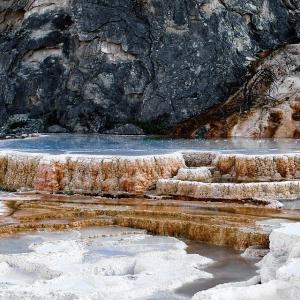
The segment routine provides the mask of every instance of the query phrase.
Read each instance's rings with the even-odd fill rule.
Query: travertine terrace
[[[129,156],[66,155],[31,154],[16,152],[1,152],[0,157],[0,186],[7,190],[29,189],[43,192],[98,195],[122,193],[128,193],[132,195],[141,195],[155,189],[158,195],[169,195],[204,200],[216,199],[231,200],[252,200],[256,201],[272,199],[297,199],[300,195],[300,154],[294,153],[284,155],[280,154],[265,155],[225,154],[214,152],[179,152],[171,154],[128,157]]]
[[[181,154],[177,153],[166,155],[131,157],[91,156],[61,155],[45,155],[39,154],[13,153],[0,153],[0,183],[1,187],[7,190],[17,190],[21,188],[25,188],[40,191],[68,193],[91,194],[122,192],[126,192],[138,194],[144,192],[154,185],[159,178],[167,178],[176,175],[178,169],[185,166],[184,160]]]
[[[247,249],[246,253],[267,253],[270,244],[270,253],[262,260],[260,275],[247,282],[222,286],[197,293],[193,299],[223,299],[223,294],[229,299],[251,299],[243,292],[251,286],[257,300],[264,293],[277,297],[277,282],[281,291],[288,293],[295,290],[296,282],[290,275],[298,272],[285,271],[290,265],[293,269],[298,266],[286,251],[277,255],[281,245],[279,231],[272,231],[284,222],[293,225],[293,221],[300,221],[300,209],[281,207],[279,200],[291,200],[300,198],[299,156],[297,153],[286,155],[279,154],[265,155],[224,154],[216,152],[177,152],[173,154],[129,157],[122,156],[78,155],[71,154],[53,155],[13,152],[2,152],[0,156],[0,185],[8,190],[19,190],[19,192],[1,194],[0,211],[0,238],[27,232],[45,230],[51,231],[96,226],[117,226],[143,229],[152,234],[171,236],[218,245],[227,246],[240,250]],[[283,238],[284,247],[288,247],[289,238]],[[239,298],[242,293],[245,298]]]
[[[45,229],[50,230],[59,230],[92,226],[103,226],[114,225],[142,229],[155,234],[174,236],[219,245],[226,245],[238,249],[244,249],[250,246],[268,247],[268,236],[272,227],[264,226],[256,222],[270,218],[289,218],[293,220],[300,219],[299,215],[293,216],[288,209],[282,212],[273,208],[264,207],[257,211],[255,204],[248,204],[213,202],[205,202],[185,201],[168,199],[124,198],[117,199],[74,195],[56,195],[28,193],[16,193],[11,197],[1,197],[6,200],[6,210],[3,214],[0,235],[8,235],[20,232],[33,231]]]
[[[261,155],[230,154],[193,152],[183,153],[187,167],[179,170],[176,177],[169,179],[160,179],[157,183],[157,193],[161,195],[171,195],[181,197],[186,197],[196,199],[250,200],[255,200],[257,201],[269,199],[297,199],[300,195],[300,155],[295,153],[285,155],[281,154]]]
[[[40,228],[55,229],[96,225],[114,225],[145,229],[153,233],[180,236],[190,239],[203,241],[215,244],[226,245],[239,249],[254,245],[268,246],[268,232],[255,224],[261,215],[263,218],[276,216],[281,205],[277,200],[286,199],[297,199],[300,195],[300,155],[296,154],[253,155],[231,154],[224,154],[216,152],[178,152],[171,154],[128,157],[124,156],[76,155],[53,155],[13,152],[1,152],[0,157],[0,185],[7,190],[29,191],[29,201],[15,201],[13,212],[16,223],[1,228],[1,234],[12,233]],[[72,204],[59,204],[70,201],[80,196],[80,205]],[[85,195],[98,196],[93,201]],[[69,194],[60,196],[54,195],[50,196],[48,192],[56,194]],[[124,196],[132,198],[120,200],[116,199]],[[48,223],[42,220],[59,220]],[[251,207],[243,208],[246,202]],[[17,211],[22,207],[22,215]],[[223,213],[215,213],[216,208]],[[200,208],[195,212],[193,207]],[[84,209],[84,202],[88,207]],[[256,205],[261,205],[259,210]],[[209,212],[213,208],[214,213]],[[186,211],[185,206],[189,207]]]

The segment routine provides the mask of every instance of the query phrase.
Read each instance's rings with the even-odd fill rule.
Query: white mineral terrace
[[[214,277],[201,269],[214,261],[196,254],[186,254],[186,244],[174,238],[147,235],[144,231],[122,228],[106,228],[95,228],[64,232],[40,233],[25,236],[14,239],[4,240],[0,255],[0,299],[109,299],[113,300],[122,299],[146,299],[164,292],[164,299],[172,297],[176,289],[187,283],[200,279],[209,279]]]
[[[250,258],[246,259],[225,249],[216,250],[212,247],[200,246],[203,254],[214,257],[215,261],[200,254],[192,254],[187,251],[187,244],[173,237],[150,236],[143,230],[115,227],[91,228],[54,232],[40,232],[6,238],[2,238],[0,245],[0,299],[83,299],[87,300],[106,299],[148,300],[152,299],[169,300],[185,300],[189,299],[198,300],[258,300],[263,299],[285,300],[298,300],[300,296],[300,223],[286,223],[273,230],[270,237],[270,252],[257,264],[258,268],[256,275],[252,264],[258,259]],[[223,281],[224,270],[217,264],[230,263],[230,255],[238,262],[227,270],[232,273],[232,282],[210,287]],[[252,249],[244,251],[248,255],[265,255],[266,250]],[[245,282],[238,279],[248,278]],[[225,258],[223,262],[220,253]],[[245,267],[238,266],[245,263]]]
[[[143,137],[128,137],[51,135],[22,140],[0,140],[0,188],[7,191],[20,191],[13,194],[8,193],[0,195],[9,205],[0,205],[0,215],[7,218],[1,224],[2,233],[9,234],[47,228],[51,230],[74,229],[69,231],[28,233],[0,239],[0,299],[73,299],[92,300],[96,299],[169,300],[191,299],[198,300],[300,300],[300,223],[295,222],[299,217],[300,181],[300,140],[223,140],[207,141],[165,140]],[[240,274],[239,280],[219,280],[218,272],[222,273],[227,268],[215,269],[219,262],[202,253],[190,253],[186,243],[171,236],[181,237],[244,249],[251,245],[240,258],[244,260],[246,256],[264,257],[255,270],[254,261],[250,264],[252,272],[243,277],[240,268],[230,269],[228,273]],[[79,229],[79,227],[116,225],[125,227],[92,228]],[[95,197],[110,196],[116,192],[131,198]],[[170,235],[169,237],[153,236],[140,229],[146,229],[155,234]],[[287,209],[280,209],[282,205],[279,201],[290,204]],[[268,236],[270,232],[270,251],[258,247],[268,248]],[[123,229],[128,226],[137,229]]]

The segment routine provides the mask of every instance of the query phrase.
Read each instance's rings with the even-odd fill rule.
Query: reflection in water
[[[297,209],[299,212],[300,208],[300,200],[296,200],[294,201],[282,201],[283,205],[284,208],[287,209]]]
[[[40,137],[21,140],[0,140],[0,149],[5,150],[15,150],[33,152],[39,152],[56,154],[71,153],[113,155],[140,155],[168,153],[183,150],[218,151],[229,153],[233,152],[237,153],[255,153],[259,154],[266,153],[273,153],[300,152],[300,140],[294,139],[243,139],[243,138],[215,140],[193,139],[186,140],[184,139],[172,139],[143,136],[113,136],[103,135],[57,134],[55,135],[45,135]]]
[[[241,257],[240,252],[227,247],[216,246],[194,241],[187,242],[189,246],[187,250],[188,253],[193,253],[213,259],[216,262],[204,269],[206,271],[214,275],[214,279],[206,280],[199,279],[191,283],[186,284],[177,290],[178,295],[184,295],[189,297],[193,296],[197,292],[211,288],[219,284],[230,282],[235,282],[247,280],[256,275],[257,267],[254,265],[260,260]]]

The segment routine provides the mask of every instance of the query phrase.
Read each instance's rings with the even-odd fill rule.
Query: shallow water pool
[[[119,227],[103,227],[55,232],[39,232],[0,239],[0,298],[27,299],[49,299],[53,297],[61,299],[111,299],[170,300],[189,299],[198,291],[209,288],[219,283],[249,278],[255,274],[254,262],[245,260],[239,256],[239,252],[223,247],[217,247],[195,242],[184,242],[173,237],[155,236],[149,235],[145,231]]]
[[[196,150],[197,151],[220,151],[224,153],[266,154],[279,153],[300,153],[300,140],[296,139],[245,139],[241,138],[231,139],[209,140],[199,139],[171,139],[149,136],[119,136],[99,135],[61,134],[45,135],[34,138],[10,140],[0,140],[0,150],[12,150],[32,152],[37,153],[66,154],[85,154],[108,155],[140,155],[165,154],[180,151]]]

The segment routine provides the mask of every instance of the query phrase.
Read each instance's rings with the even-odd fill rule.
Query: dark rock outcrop
[[[58,125],[53,125],[49,127],[48,127],[47,131],[50,133],[66,133],[67,131],[66,129]]]
[[[143,130],[136,126],[132,124],[127,124],[123,125],[117,126],[116,127],[112,129],[105,132],[106,134],[119,135],[142,135],[144,134]]]
[[[147,133],[166,133],[178,124],[207,111],[223,101],[245,82],[248,66],[262,50],[275,48],[282,44],[297,41],[300,37],[299,0],[110,0],[1,0],[0,7],[0,124],[8,132],[7,121],[13,115],[27,114],[29,120],[42,120],[42,131],[55,124],[71,132],[104,132],[122,124],[133,124],[141,128]]]

